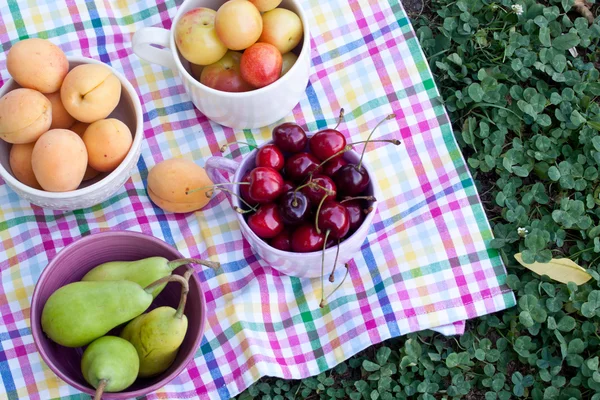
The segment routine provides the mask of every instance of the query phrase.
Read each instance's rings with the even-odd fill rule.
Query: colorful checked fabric
[[[223,264],[222,272],[198,271],[208,306],[207,331],[194,360],[173,382],[147,398],[189,399],[229,399],[264,375],[298,379],[324,371],[371,345],[410,332],[436,327],[445,334],[462,333],[465,320],[511,307],[516,302],[505,282],[505,269],[497,252],[488,246],[492,235],[471,177],[455,141],[448,117],[415,34],[399,1],[309,0],[303,2],[311,22],[313,52],[310,82],[300,103],[286,119],[306,125],[311,132],[335,123],[340,107],[346,110],[345,134],[353,141],[364,140],[373,126],[385,115],[394,112],[398,118],[380,127],[379,137],[402,139],[401,147],[370,144],[366,158],[376,172],[383,196],[365,243],[350,265],[350,276],[324,309],[319,309],[320,281],[285,276],[260,262],[240,235],[234,213],[221,194],[203,211],[184,215],[165,214],[150,202],[145,189],[148,170],[157,163],[171,157],[185,157],[202,165],[209,156],[218,155],[221,144],[238,140],[260,143],[269,139],[271,128],[241,132],[212,124],[194,108],[175,72],[140,61],[131,51],[131,35],[143,26],[170,27],[179,2],[172,0],[0,1],[0,42],[4,52],[17,41],[34,35],[52,40],[69,55],[81,55],[101,60],[123,72],[138,91],[144,110],[144,140],[142,156],[131,179],[113,198],[92,208],[65,213],[47,211],[21,200],[5,185],[0,185],[0,315],[0,399],[80,398],[78,392],[57,378],[38,356],[30,331],[30,302],[35,283],[46,265],[63,247],[87,234],[108,230],[128,230],[149,233],[177,247],[185,256],[208,257]],[[0,54],[0,84],[10,78],[5,67],[6,53]],[[234,147],[230,156],[240,158],[247,149]]]

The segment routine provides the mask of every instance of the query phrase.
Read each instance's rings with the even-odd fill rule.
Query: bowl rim
[[[298,59],[286,74],[269,85],[246,92],[227,92],[211,88],[203,84],[191,75],[189,71],[184,67],[176,47],[174,30],[179,20],[183,15],[183,9],[186,4],[197,0],[186,0],[179,7],[173,20],[171,29],[169,29],[170,37],[170,47],[176,66],[180,73],[184,75],[187,80],[196,87],[200,88],[211,94],[218,95],[227,98],[245,98],[266,93],[271,90],[277,90],[277,88],[292,78],[292,72],[301,67],[299,60],[303,57],[311,58],[310,52],[312,47],[311,43],[310,28],[309,22],[303,7],[299,0],[288,0],[297,7],[298,12],[296,13],[299,17],[303,25],[303,40],[301,49],[298,55]],[[197,7],[201,9],[207,7]]]
[[[46,278],[60,261],[62,255],[81,245],[103,237],[134,237],[151,242],[157,246],[167,249],[181,258],[185,258],[177,248],[154,236],[144,233],[124,230],[126,231],[106,231],[90,234],[74,241],[63,248],[58,252],[43,270],[35,285],[30,306],[30,327],[36,348],[42,359],[55,374],[68,384],[84,393],[93,395],[95,391],[89,386],[85,386],[74,380],[61,371],[40,345],[42,339],[38,334],[41,330],[41,313],[37,312],[39,306],[39,286]],[[207,320],[206,302],[201,283],[196,274],[191,274],[199,290],[201,317],[199,334],[194,340],[192,351],[176,369],[159,381],[145,388],[132,391],[123,391],[105,394],[111,398],[126,398],[142,396],[155,391],[163,387],[175,378],[192,362],[204,336]]]
[[[109,68],[114,75],[120,80],[122,86],[132,100],[136,116],[136,130],[131,147],[124,160],[111,172],[106,176],[97,182],[84,188],[63,192],[51,192],[33,188],[24,184],[18,180],[0,163],[0,175],[9,186],[13,186],[20,191],[30,194],[39,198],[58,200],[70,199],[89,195],[106,186],[118,178],[125,170],[127,166],[136,155],[137,149],[141,147],[143,138],[143,113],[139,96],[132,85],[123,74],[110,65],[94,59],[82,56],[67,56],[68,63],[77,62],[84,64],[96,64],[103,65]],[[9,78],[0,89],[0,96],[4,95],[8,87],[16,82],[13,78]]]
[[[373,219],[378,209],[378,205],[381,194],[380,188],[377,179],[372,179],[375,175],[373,170],[367,161],[363,159],[362,165],[366,170],[370,178],[370,184],[372,185],[373,195],[376,199],[371,205],[373,209],[365,218],[363,222],[354,233],[342,241],[339,246],[340,248],[361,235],[367,235]],[[236,212],[236,217],[241,228],[245,233],[251,236],[253,240],[257,240],[267,246],[269,251],[278,256],[297,260],[311,256],[311,257],[316,255],[321,256],[322,250],[301,253],[276,249],[254,233],[247,223],[243,215]],[[234,182],[240,182],[242,177],[242,167],[245,163],[254,158],[257,151],[265,145],[273,143],[273,140],[269,140],[245,155],[245,157],[241,160],[238,168],[233,177]],[[242,206],[239,197],[233,196],[232,200],[238,207]],[[337,251],[337,246],[333,246],[324,250],[326,254]],[[346,152],[360,158],[360,154],[353,149]],[[239,185],[235,185],[234,193],[240,197],[239,189]],[[307,135],[309,139],[312,135]]]

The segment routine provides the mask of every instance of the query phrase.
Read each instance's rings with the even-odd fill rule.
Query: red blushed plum
[[[245,50],[241,58],[240,68],[242,78],[256,88],[260,88],[268,85],[276,81],[280,76],[282,65],[282,55],[276,47],[270,44],[258,42],[254,44]]]
[[[211,88],[227,92],[245,92],[255,89],[242,78],[240,71],[240,64],[242,53],[232,51],[228,51],[219,61],[203,68],[200,78],[201,83]]]

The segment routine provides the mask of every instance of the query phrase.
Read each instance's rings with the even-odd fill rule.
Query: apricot
[[[9,73],[21,87],[37,90],[42,93],[52,93],[59,90],[64,79],[68,72],[69,67],[69,63],[64,53],[59,47],[47,40],[36,38],[22,40],[11,47],[7,56],[7,68]]]
[[[72,69],[65,78],[61,90],[61,100],[66,110],[76,119],[82,122],[91,123],[108,117],[118,104],[120,100],[121,92],[121,84],[118,78],[106,66],[97,64],[83,64]]]
[[[75,119],[67,112],[62,103],[60,93],[59,91],[52,93],[44,95],[49,99],[52,106],[52,121],[50,129],[68,129],[75,123]]]
[[[63,192],[77,189],[81,183],[87,167],[87,151],[82,139],[75,133],[69,130],[63,129],[54,129],[48,131],[41,136],[35,144],[31,158],[33,171],[38,182],[44,190],[54,192]]]
[[[52,120],[52,108],[50,100],[39,92],[31,89],[24,88],[20,88],[12,91],[0,98],[0,137],[7,142],[15,144],[19,144],[35,142],[40,136],[50,128]]]
[[[213,184],[204,169],[191,161],[179,158],[174,158],[168,160],[162,161],[151,169],[148,175],[148,184],[147,189],[150,199],[159,207],[165,211],[176,213],[183,213],[195,211],[204,207],[210,200],[211,187]],[[187,193],[192,190],[206,187],[206,190],[201,190],[191,193]]]
[[[9,159],[9,163],[14,176],[18,180],[22,183],[30,187],[37,189],[42,189],[34,174],[31,160],[33,149],[36,143],[28,143],[26,144],[15,144],[11,147]]]
[[[109,172],[115,169],[125,158],[131,147],[133,140],[131,132],[127,126],[119,120],[112,118],[97,121],[91,124],[86,130],[82,138],[87,149],[89,165],[94,169],[101,172]]]

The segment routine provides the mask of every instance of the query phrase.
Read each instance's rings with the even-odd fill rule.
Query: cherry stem
[[[336,130],[344,119],[344,113],[345,115],[344,108],[341,108],[340,111],[337,124],[336,125],[333,129]]]
[[[352,146],[351,144],[347,144],[342,150],[325,159],[325,160],[321,162],[315,170],[311,172],[311,178],[313,172],[317,171],[324,165],[329,161],[339,156],[348,151],[352,150]]]
[[[368,143],[366,142],[373,143],[391,143],[396,145],[400,145],[401,143],[401,141],[397,139],[378,139],[380,140],[363,141],[359,141],[348,144],[352,146],[353,146],[357,144]]]
[[[364,155],[366,151],[367,146],[372,136],[379,126],[384,122],[388,120],[390,120],[396,117],[395,114],[391,114],[389,115],[379,122],[377,124],[370,133],[366,141],[365,140],[365,145],[361,154],[361,157],[358,164],[357,165],[357,170],[361,168]]]
[[[187,284],[182,286],[181,296],[180,297],[180,301],[175,314],[175,318],[182,319],[189,291],[189,280],[194,271],[192,268],[188,268],[184,274],[183,278]]]
[[[233,141],[235,142],[227,143],[221,146],[220,150],[222,153],[226,151],[231,145],[236,144],[241,145],[239,144],[245,145],[251,148],[252,149],[258,148],[258,146],[250,144],[246,142],[240,141]]]
[[[322,309],[325,305],[325,301],[327,300],[342,286],[346,279],[349,273],[349,267],[347,263],[343,266],[345,266],[346,270],[344,277],[338,286],[323,300],[322,301],[320,305],[320,306]]]
[[[248,210],[244,210],[239,207],[234,207],[234,210],[239,213],[242,214],[253,211],[256,212],[257,208],[251,205],[240,196],[234,192],[228,189],[222,188],[217,188],[220,190],[230,194],[236,197],[244,204],[249,208]],[[207,197],[211,197],[213,196],[209,196]]]
[[[106,379],[101,379],[95,393],[94,399],[92,400],[101,400],[103,394],[106,386],[108,384],[108,380]]]
[[[329,281],[332,283],[334,282],[335,278],[334,279],[334,274],[336,270],[338,257],[339,255],[340,244],[341,240],[339,238],[338,240],[336,254],[334,261],[334,264],[333,269],[329,277]]]
[[[330,233],[329,229],[325,234],[325,236],[322,253],[321,277],[321,298],[320,305],[318,305],[322,308],[324,304],[325,299],[324,280],[324,268],[325,254],[327,243],[328,237]]]
[[[363,209],[363,213],[366,214],[368,214],[373,211],[373,207],[368,207],[367,209]]]
[[[341,204],[348,201],[355,200],[359,200],[376,201],[377,199],[373,196],[357,196],[355,197],[347,197],[343,199],[340,203]]]
[[[226,183],[214,184],[210,186],[206,186],[186,191],[186,195],[200,191],[208,189],[212,189],[221,187],[227,185],[250,185],[250,182],[224,182]],[[212,195],[210,196],[206,196],[208,197],[212,197]]]
[[[316,211],[315,222],[315,227],[318,234],[321,234],[321,230],[320,230],[318,221],[319,217],[320,210],[325,200],[329,195],[327,194],[325,194],[322,198],[320,202]],[[327,231],[327,233],[328,235],[329,231]]]

